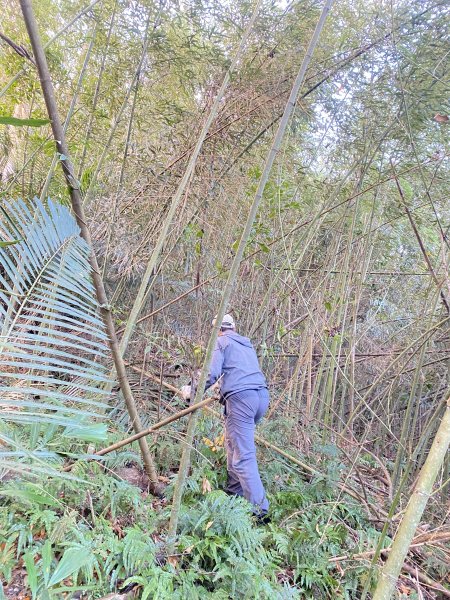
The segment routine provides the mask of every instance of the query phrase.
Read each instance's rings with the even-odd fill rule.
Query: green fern
[[[156,547],[153,541],[147,533],[136,527],[134,527],[128,531],[123,541],[123,550],[122,554],[124,567],[126,571],[130,574],[140,570],[146,565],[151,564],[154,562]]]

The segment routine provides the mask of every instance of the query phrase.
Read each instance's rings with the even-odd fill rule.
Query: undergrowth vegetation
[[[135,589],[141,598],[224,598],[357,598],[357,590],[366,572],[365,565],[343,569],[329,558],[361,552],[380,535],[369,522],[361,506],[343,497],[336,484],[340,469],[339,452],[317,455],[327,475],[307,480],[266,451],[262,455],[271,503],[272,522],[264,527],[258,526],[246,500],[229,496],[220,490],[225,478],[225,456],[217,424],[206,416],[201,423],[203,438],[199,438],[181,513],[176,555],[168,557],[166,550],[166,527],[169,515],[168,499],[158,500],[139,487],[121,478],[129,469],[142,474],[139,454],[129,450],[114,453],[97,462],[78,461],[67,477],[51,479],[34,475],[32,480],[10,478],[0,490],[0,573],[6,597],[10,599],[19,572],[21,576],[21,590],[28,589],[33,598],[99,598],[112,591]],[[39,447],[51,446],[53,438],[44,427],[34,439]],[[63,447],[58,438],[58,454],[70,454],[74,449],[69,439]],[[170,476],[170,456],[168,462],[158,466]],[[170,499],[171,483],[165,495]],[[54,461],[62,460],[54,453]]]

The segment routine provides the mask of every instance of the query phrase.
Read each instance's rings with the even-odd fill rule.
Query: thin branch
[[[35,66],[36,66],[34,59],[25,46],[16,44],[16,43],[0,31],[0,38],[4,41],[20,56],[27,59]]]

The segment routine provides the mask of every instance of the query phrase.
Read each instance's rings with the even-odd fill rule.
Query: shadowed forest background
[[[450,462],[447,450],[424,491],[419,475],[429,473],[433,439],[440,448],[450,443],[449,344],[448,34],[449,12],[445,2],[335,0],[317,41],[279,148],[271,146],[324,4],[314,1],[218,1],[34,0],[33,5],[73,166],[72,187],[78,189],[108,300],[102,303],[89,261],[91,247],[80,237],[62,167],[69,157],[57,151],[20,2],[4,0],[0,28],[0,581],[0,598],[157,598],[280,598],[390,598],[374,593],[400,523],[418,514],[413,539],[397,538],[407,555],[392,598],[430,599],[450,598]],[[223,308],[234,316],[239,332],[251,338],[270,388],[271,406],[257,432],[259,468],[271,503],[271,524],[258,527],[245,500],[223,494],[226,469],[219,404],[175,420],[143,439],[96,457],[95,453],[186,408],[178,392],[203,366],[214,317],[228,288],[231,296]],[[112,358],[106,315],[110,315],[120,346]],[[417,489],[427,502],[423,515],[412,505]],[[115,375],[122,355],[129,387]],[[247,221],[254,199],[260,200],[254,221]],[[187,477],[177,476],[182,452]],[[269,174],[260,199],[258,185]],[[266,173],[271,148],[275,163]]]

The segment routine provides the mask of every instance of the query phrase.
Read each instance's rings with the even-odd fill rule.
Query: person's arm
[[[205,385],[205,391],[210,387],[218,380],[222,373],[223,364],[224,360],[224,350],[219,343],[219,340],[217,340],[215,349],[214,349],[210,367],[209,375]]]

